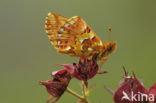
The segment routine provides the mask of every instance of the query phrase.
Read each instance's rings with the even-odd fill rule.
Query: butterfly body
[[[93,57],[93,55],[97,55],[97,60],[102,60],[100,59],[104,58],[114,50],[116,46],[116,42],[102,42],[99,38],[87,24],[83,19],[77,16],[75,16],[69,19],[58,14],[53,13],[49,13],[47,17],[46,18],[46,26],[45,24],[46,31],[50,40],[50,41],[59,53],[66,54],[71,56],[82,57]]]

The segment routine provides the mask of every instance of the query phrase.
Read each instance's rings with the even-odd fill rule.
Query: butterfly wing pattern
[[[109,42],[103,43],[99,38],[87,24],[83,19],[77,16],[75,16],[71,18],[68,19],[65,17],[55,13],[49,13],[47,17],[46,18],[46,26],[45,24],[46,31],[50,40],[50,41],[59,53],[68,54],[66,55],[81,57],[89,57],[94,55],[95,54],[97,55],[98,59],[105,57],[115,49],[116,42],[113,43]]]

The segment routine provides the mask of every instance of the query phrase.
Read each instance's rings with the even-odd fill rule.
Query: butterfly
[[[102,65],[107,59],[107,56],[115,50],[117,42],[102,42],[99,38],[94,32],[82,18],[78,16],[76,16],[69,18],[69,19],[65,17],[55,13],[48,13],[48,15],[46,18],[45,28],[48,35],[49,39],[52,44],[56,49],[59,53],[66,54],[71,56],[80,57],[86,57],[91,58],[96,55],[97,56],[97,60],[100,60]]]

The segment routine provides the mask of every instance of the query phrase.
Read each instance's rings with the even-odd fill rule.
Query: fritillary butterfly
[[[69,19],[65,17],[55,13],[49,13],[47,17],[46,18],[46,26],[45,24],[46,31],[50,40],[50,41],[59,53],[68,54],[66,55],[81,57],[92,57],[95,55],[97,55],[97,60],[101,60],[101,63],[103,63],[106,59],[108,55],[109,54],[116,49],[116,42],[102,42],[99,38],[87,24],[83,19],[77,16],[70,18]]]

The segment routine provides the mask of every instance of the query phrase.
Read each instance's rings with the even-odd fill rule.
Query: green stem
[[[86,94],[85,85],[84,81],[82,81],[82,91],[84,99],[88,98],[87,97]]]
[[[67,88],[66,91],[67,92],[76,97],[80,99],[80,100],[84,100],[84,98],[75,92],[73,91],[69,88]]]
[[[89,103],[86,93],[84,80],[83,82],[82,80],[82,86],[83,98],[84,99],[83,102],[85,103]]]
[[[81,99],[79,100],[83,102],[81,103],[90,103],[88,100],[85,88],[85,84],[86,83],[82,82],[82,90],[83,96],[81,96],[69,88],[66,89],[66,93],[67,92],[72,95],[78,98],[79,99]]]

